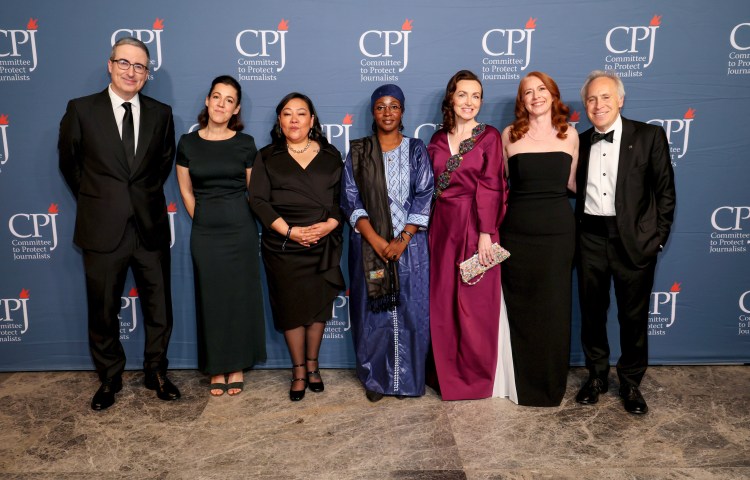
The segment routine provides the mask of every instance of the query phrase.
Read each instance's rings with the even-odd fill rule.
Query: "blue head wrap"
[[[390,96],[397,99],[401,104],[402,109],[406,108],[405,107],[405,97],[403,92],[400,87],[394,84],[384,84],[376,89],[373,93],[371,97],[371,112],[373,111],[375,103],[377,100],[385,96]]]

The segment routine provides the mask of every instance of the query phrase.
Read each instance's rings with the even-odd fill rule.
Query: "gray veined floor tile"
[[[697,367],[651,367],[641,387],[651,411],[643,417],[626,414],[616,393],[616,373],[609,374],[613,387],[595,406],[576,405],[574,395],[586,376],[584,369],[571,369],[565,400],[559,408],[519,407],[502,398],[463,402],[443,402],[430,388],[423,398],[398,400],[389,396],[374,404],[366,400],[363,390],[352,370],[323,370],[327,390],[319,395],[308,391],[303,402],[288,401],[289,370],[262,370],[247,372],[245,392],[236,397],[209,397],[207,377],[194,371],[169,372],[184,397],[176,402],[162,402],[143,386],[141,372],[125,372],[123,389],[113,407],[103,412],[90,411],[89,402],[98,385],[92,372],[37,372],[0,374],[0,477],[24,479],[132,479],[383,479],[416,480],[493,479],[730,479],[750,478],[750,369],[744,366],[705,366]]]

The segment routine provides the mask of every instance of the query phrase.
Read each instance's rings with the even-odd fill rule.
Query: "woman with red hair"
[[[565,392],[569,361],[572,290],[571,281],[575,241],[575,225],[573,211],[568,200],[568,190],[575,192],[575,174],[578,152],[578,135],[567,123],[568,107],[562,103],[557,84],[543,72],[531,72],[520,81],[515,106],[515,121],[503,131],[505,170],[508,176],[509,190],[506,215],[501,228],[502,243],[512,254],[502,265],[502,297],[505,302],[510,334],[517,399],[510,395],[511,399],[522,405],[537,406],[559,406]]]

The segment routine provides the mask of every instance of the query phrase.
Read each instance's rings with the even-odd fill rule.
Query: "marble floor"
[[[645,417],[626,414],[612,389],[594,407],[575,404],[574,396],[586,373],[581,368],[571,370],[567,395],[559,408],[518,407],[503,399],[444,403],[431,389],[424,398],[400,400],[388,397],[375,404],[368,402],[352,370],[322,370],[327,390],[320,394],[308,392],[303,402],[291,403],[287,396],[289,371],[261,370],[246,374],[247,390],[237,397],[209,398],[207,378],[194,371],[174,371],[169,374],[184,395],[178,402],[162,402],[142,386],[141,372],[126,372],[123,391],[117,395],[117,404],[103,412],[93,412],[88,405],[97,384],[92,372],[0,373],[0,479],[442,479],[750,479],[750,368],[746,366],[697,366],[693,367],[650,367],[641,389],[651,409]]]

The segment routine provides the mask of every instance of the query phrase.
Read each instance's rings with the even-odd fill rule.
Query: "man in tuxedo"
[[[583,404],[596,404],[600,394],[608,391],[609,358],[610,354],[606,326],[611,284],[614,283],[620,331],[621,355],[617,363],[620,392],[626,412],[643,415],[649,410],[639,388],[648,364],[647,342],[649,301],[653,284],[657,256],[667,241],[673,220],[676,199],[674,177],[666,134],[660,127],[626,119],[619,114],[625,98],[624,85],[614,72],[594,71],[589,75],[580,93],[592,128],[580,134],[580,150],[577,177],[578,268],[580,305],[582,318],[582,341],[589,377],[577,395],[576,401]]]
[[[167,377],[167,349],[173,324],[170,277],[170,234],[163,186],[171,170],[175,149],[174,124],[170,107],[139,93],[148,77],[149,53],[145,44],[134,38],[122,38],[114,46],[107,66],[112,81],[104,91],[70,101],[61,122],[58,147],[60,170],[77,200],[77,213],[73,242],[82,249],[86,279],[89,343],[91,353],[101,384],[90,405],[95,410],[104,410],[114,403],[116,393],[121,390],[126,358],[119,338],[120,330],[118,315],[128,268],[132,268],[144,317],[145,340],[144,357],[145,386],[163,400],[177,400],[181,394]]]

